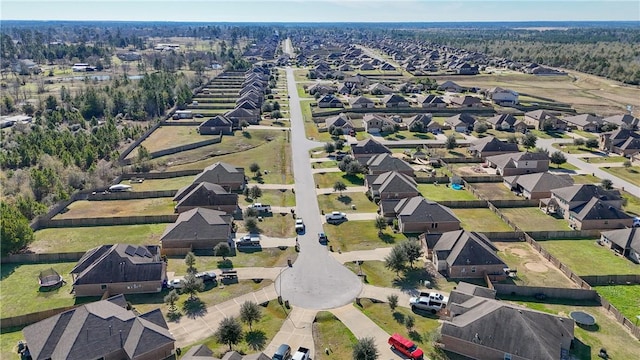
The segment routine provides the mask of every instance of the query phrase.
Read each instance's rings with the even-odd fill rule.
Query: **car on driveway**
[[[272,357],[273,360],[290,360],[292,357],[291,351],[291,347],[289,345],[285,344],[281,344],[276,351]]]
[[[298,233],[304,232],[305,228],[305,225],[302,218],[297,218],[295,222],[295,231]]]
[[[212,282],[216,281],[216,279],[217,275],[212,271],[206,271],[204,272],[200,272],[195,275],[195,277],[203,280],[203,282]]]
[[[347,220],[347,216],[346,213],[341,212],[337,211],[334,211],[330,213],[325,215],[326,221],[331,224],[340,223]]]
[[[172,289],[180,289],[184,287],[184,285],[182,279],[172,279],[167,282],[167,288]]]
[[[434,314],[441,310],[445,308],[448,301],[448,297],[438,293],[420,293],[420,296],[410,298],[409,302],[411,307],[412,311],[419,310],[428,311]]]

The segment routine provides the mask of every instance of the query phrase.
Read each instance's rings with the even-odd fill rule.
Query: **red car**
[[[389,338],[388,342],[392,349],[396,350],[413,360],[422,360],[424,355],[423,351],[419,348],[412,342],[396,333]]]

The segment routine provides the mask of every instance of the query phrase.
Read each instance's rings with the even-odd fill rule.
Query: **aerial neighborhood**
[[[526,38],[539,49],[554,30],[504,29],[504,38],[488,30],[487,39],[477,37],[478,29],[437,27],[430,31],[390,23],[340,28],[318,24],[116,23],[49,25],[14,22],[2,28],[2,150],[0,154],[3,226],[0,313],[1,359],[221,359],[226,360],[413,359],[635,359],[640,353],[640,83],[626,79],[626,67],[604,74],[597,69],[555,65],[546,51],[525,60],[516,49],[498,51],[499,42]]]

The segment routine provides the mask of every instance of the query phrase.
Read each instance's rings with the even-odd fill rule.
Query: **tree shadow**
[[[347,205],[351,203],[352,203],[352,199],[350,196],[346,195],[340,195],[337,197],[338,201],[339,201],[344,204]]]
[[[182,316],[182,313],[176,309],[175,311],[169,311],[167,314],[167,319],[171,322],[179,322]]]
[[[223,259],[217,261],[217,265],[219,269],[229,269],[233,268],[233,262],[229,259]]]
[[[267,338],[265,332],[261,330],[253,330],[245,333],[245,341],[252,350],[257,351],[261,350],[265,348]]]
[[[431,275],[423,268],[407,268],[404,272],[400,278],[394,279],[393,283],[394,285],[403,289],[412,289],[420,285],[420,283],[427,279],[431,279]]]
[[[242,136],[248,139],[251,139],[252,137],[252,136],[248,131],[244,130],[243,132],[242,130]]]
[[[195,318],[204,316],[207,312],[207,310],[204,302],[195,296],[194,298],[186,300],[183,305],[183,310],[188,318],[195,319]]]
[[[570,354],[574,355],[575,358],[580,359],[590,360],[592,359],[591,352],[591,347],[588,345],[581,342],[578,338],[574,338],[571,344]]]
[[[16,269],[21,266],[21,264],[17,264],[13,263],[15,264],[3,264],[0,268],[0,280],[3,280],[8,277],[15,272]]]
[[[406,139],[406,136],[400,134],[396,134],[395,137],[398,139]]]
[[[414,341],[415,342],[421,342],[423,341],[423,337],[415,330],[411,330],[408,334],[410,339]]]
[[[580,324],[576,322],[576,325],[582,329],[589,332],[596,332],[600,330],[600,328],[599,324],[588,325]]]
[[[382,241],[388,244],[390,244],[395,243],[395,239],[392,235],[385,233],[379,233],[378,236]]]
[[[406,318],[404,314],[398,311],[394,311],[392,315],[393,315],[394,320],[400,324],[404,324]]]

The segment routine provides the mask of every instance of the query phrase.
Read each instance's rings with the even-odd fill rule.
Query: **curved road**
[[[291,140],[296,199],[296,214],[304,220],[306,227],[305,233],[299,235],[300,254],[291,268],[286,268],[275,281],[275,288],[277,293],[293,305],[311,309],[321,310],[335,308],[351,303],[360,293],[362,289],[362,282],[356,275],[333,258],[328,252],[327,247],[318,242],[317,233],[322,232],[322,219],[319,209],[313,176],[310,164],[309,150],[323,145],[323,143],[311,141],[306,138],[302,113],[292,68],[288,67],[286,69],[289,97],[290,95]]]

